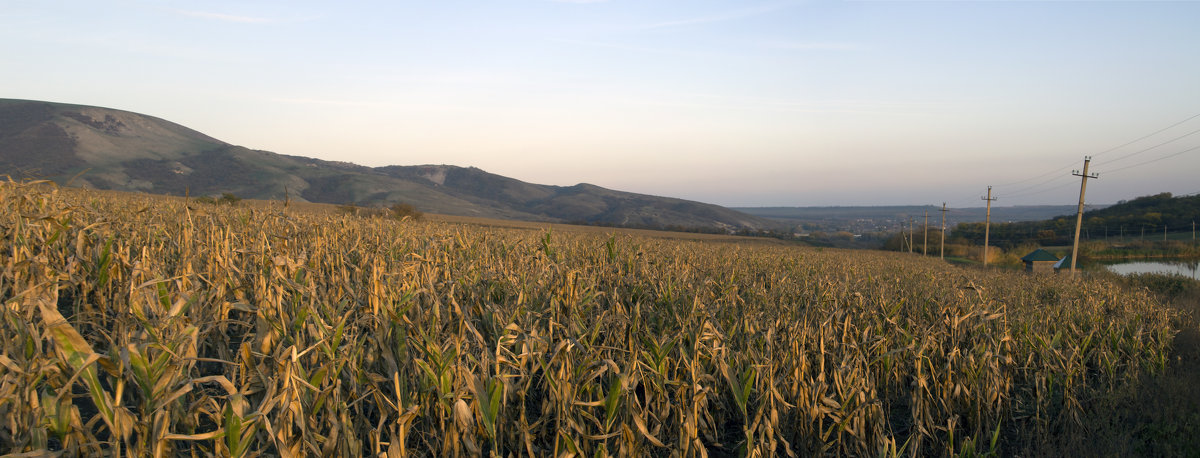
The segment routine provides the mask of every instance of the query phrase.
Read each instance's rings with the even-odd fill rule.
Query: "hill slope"
[[[1187,235],[1194,234],[1194,222],[1200,218],[1200,195],[1174,196],[1170,192],[1140,197],[1103,208],[1085,211],[1080,231],[1085,239],[1141,235],[1163,236],[1165,231],[1175,234],[1176,238],[1187,239]],[[1001,247],[1027,243],[1036,243],[1044,245],[1070,244],[1073,238],[1077,215],[1068,214],[1040,221],[1031,221],[991,225],[990,238]],[[952,235],[976,242],[983,240],[984,226],[979,223],[967,223],[956,227]]]
[[[732,207],[732,209],[753,215],[775,219],[801,221],[831,221],[865,219],[886,220],[891,219],[898,220],[921,216],[927,211],[934,215],[942,207],[930,205],[922,206],[831,206],[789,207]],[[994,221],[1009,222],[1039,220],[1069,214],[1075,211],[1075,205],[1027,205],[1025,206],[992,206],[990,215]],[[949,225],[965,222],[983,221],[985,217],[985,207],[967,207],[963,208],[951,208],[946,218]]]
[[[910,218],[920,224],[925,214],[929,215],[931,225],[940,224],[940,206],[834,206],[812,207],[733,207],[737,211],[782,222],[794,226],[801,226],[806,230],[833,231],[848,231],[856,233],[891,232],[907,228]],[[992,206],[991,216],[993,223],[1041,220],[1075,212],[1075,205],[1037,205],[1033,206]],[[984,221],[986,212],[984,207],[950,208],[946,215],[946,227],[953,227],[957,224]]]
[[[774,222],[711,204],[611,190],[587,184],[566,187],[533,184],[475,169],[445,165],[368,167],[353,164],[277,154],[232,145],[166,120],[130,112],[96,107],[0,98],[0,174],[20,178],[47,178],[66,185],[176,195],[208,195],[230,192],[248,198],[305,200],[310,202],[378,205],[405,202],[430,213],[526,220],[659,228],[762,229],[776,226]]]

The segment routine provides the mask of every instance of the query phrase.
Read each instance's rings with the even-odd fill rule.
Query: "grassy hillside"
[[[565,187],[532,184],[470,168],[441,165],[368,167],[347,163],[288,156],[231,145],[165,120],[121,110],[33,101],[0,99],[0,174],[20,179],[50,179],[59,183],[85,187],[175,195],[218,195],[229,192],[241,197],[376,206],[408,203],[426,212],[466,216],[624,226],[717,230],[757,230],[777,226],[774,222],[710,204],[616,191],[589,185]]]
[[[346,455],[642,456],[1051,454],[1110,436],[1104,408],[1164,370],[1172,356],[1173,314],[1155,296],[1110,282],[957,268],[933,260],[882,253],[810,249],[783,244],[707,242],[359,217],[281,206],[217,206],[149,196],[122,196],[33,185],[0,185],[2,270],[0,274],[0,449],[16,454],[61,450],[70,455]]]
[[[1081,235],[1083,239],[1092,241],[1142,238],[1148,234],[1151,239],[1163,240],[1165,231],[1168,239],[1190,240],[1194,222],[1200,219],[1200,195],[1172,196],[1169,192],[1155,195],[1141,197],[1104,208],[1086,211],[1083,216]],[[1072,244],[1077,215],[1071,214],[1040,221],[995,224],[991,225],[990,242],[998,246],[1007,247],[1025,244],[1054,245]],[[961,224],[953,230],[952,237],[982,244],[984,230],[983,223]]]

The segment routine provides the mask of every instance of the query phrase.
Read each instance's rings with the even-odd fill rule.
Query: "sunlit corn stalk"
[[[508,229],[382,219],[267,205],[209,207],[177,199],[52,188],[47,184],[0,184],[0,294],[5,307],[0,338],[0,450],[31,454],[59,447],[69,455],[478,455],[724,456],[741,453],[754,456],[957,454],[1006,450],[995,438],[1026,435],[1030,444],[1078,427],[1091,400],[1130,385],[1144,371],[1162,370],[1172,335],[1168,312],[1151,297],[1108,284],[969,271],[923,260],[766,244],[696,242],[575,230]]]

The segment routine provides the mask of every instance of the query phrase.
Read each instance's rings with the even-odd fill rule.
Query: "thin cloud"
[[[198,18],[216,20],[225,22],[244,23],[266,23],[279,22],[276,19],[236,15],[198,11],[184,10],[175,10],[179,14]]]
[[[691,57],[702,57],[709,58],[718,57],[717,54],[702,52],[692,52],[673,49],[649,47],[644,46],[628,45],[616,43],[563,39],[551,39],[550,41],[558,43],[580,46],[611,49],[635,52],[668,55]]]
[[[394,105],[385,103],[348,100],[323,99],[305,98],[280,97],[267,99],[276,102],[295,104],[312,105],[337,106],[344,107],[355,107],[359,108],[368,107],[389,107]]]
[[[643,105],[684,107],[691,108],[717,108],[728,110],[765,111],[822,114],[843,114],[885,116],[916,116],[928,114],[939,104],[935,102],[923,103],[898,102],[882,100],[792,100],[763,97],[714,94],[690,93],[692,94],[679,94],[676,98],[668,99],[626,98],[627,103]]]
[[[405,109],[423,111],[454,112],[482,112],[479,108],[470,106],[442,104],[362,101],[358,100],[321,99],[297,97],[270,97],[264,99],[272,102],[301,105],[349,108],[363,108],[397,110]]]
[[[763,44],[764,47],[788,50],[793,50],[834,51],[854,51],[866,49],[863,45],[846,42],[771,42]]]
[[[800,3],[802,2],[789,2],[762,6],[758,7],[725,12],[707,16],[694,17],[642,25],[634,28],[645,30],[668,28],[722,22],[761,15],[780,10]]]
[[[579,4],[602,3],[610,0],[547,0],[555,3],[564,3]]]

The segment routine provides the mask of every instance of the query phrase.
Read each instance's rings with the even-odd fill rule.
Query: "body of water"
[[[1143,273],[1154,273],[1179,274],[1194,279],[1200,280],[1198,273],[1200,269],[1200,260],[1159,260],[1129,260],[1113,263],[1104,263],[1101,267],[1118,274],[1125,275]]]

